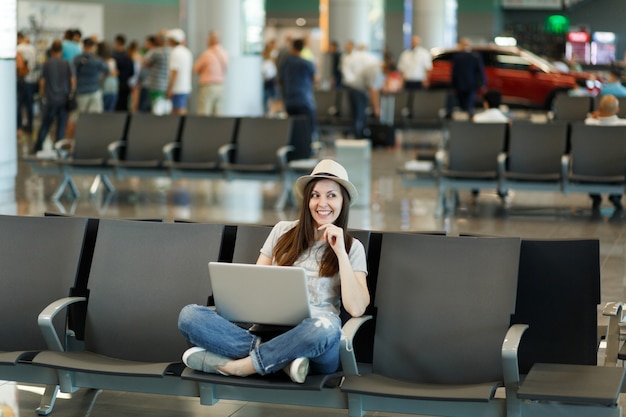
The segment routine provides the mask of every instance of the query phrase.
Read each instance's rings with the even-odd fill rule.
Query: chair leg
[[[94,179],[90,187],[89,192],[92,197],[97,193],[97,191],[101,184],[105,187],[108,192],[114,192],[115,188],[110,180],[106,175],[102,174],[98,174]]]
[[[102,182],[107,190],[112,193],[113,192],[115,191],[115,188],[108,176],[104,174],[100,174],[100,175]]]
[[[70,175],[66,174],[62,178],[61,182],[55,191],[52,196],[52,200],[57,201],[64,195],[65,189],[69,186],[71,192],[74,199],[78,198],[80,194],[76,185],[74,181]]]
[[[287,203],[290,199],[290,192],[287,186],[283,185],[281,193],[275,205],[275,210],[282,211],[285,207]]]
[[[35,411],[37,415],[43,416],[48,415],[52,412],[56,399],[59,389],[59,385],[46,385],[44,393],[41,399],[39,407]]]
[[[102,392],[104,390],[100,389],[93,389],[89,392],[93,394],[93,397],[87,410],[85,414],[85,417],[90,417],[91,413],[92,412],[98,397]]]

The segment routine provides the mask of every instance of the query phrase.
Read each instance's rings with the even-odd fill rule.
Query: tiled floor
[[[461,206],[451,215],[436,217],[436,191],[431,188],[404,188],[396,169],[414,157],[416,152],[405,146],[394,149],[374,149],[372,154],[371,175],[371,202],[367,207],[353,207],[350,216],[350,227],[377,230],[444,230],[453,235],[465,233],[481,235],[560,239],[573,238],[598,238],[601,243],[602,302],[626,300],[626,250],[625,221],[610,221],[611,207],[605,202],[602,219],[591,219],[589,198],[584,194],[566,196],[555,193],[516,191],[508,207],[503,207],[495,194],[485,191],[473,203],[468,192],[461,194]],[[276,184],[268,183],[185,180],[173,182],[167,179],[138,179],[114,181],[118,192],[107,196],[100,193],[94,198],[87,197],[92,177],[80,177],[76,180],[83,196],[76,201],[63,199],[56,203],[49,200],[58,180],[54,177],[33,175],[26,164],[20,163],[15,200],[0,201],[0,213],[40,216],[47,211],[94,217],[179,219],[228,223],[253,223],[272,224],[279,220],[296,218],[296,212],[292,207],[278,212],[272,207],[280,190]],[[106,392],[99,397],[92,416],[126,415],[185,416],[267,416],[346,415],[345,412],[330,411],[223,401],[212,407],[199,406],[197,399],[178,398]],[[83,416],[88,404],[85,392],[80,391],[70,400],[59,399],[53,416]],[[36,394],[20,390],[20,410],[25,416],[32,412],[39,400]],[[322,153],[331,157],[335,154],[331,141]],[[414,136],[405,135],[404,144],[411,142]]]

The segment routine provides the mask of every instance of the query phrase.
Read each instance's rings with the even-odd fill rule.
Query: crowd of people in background
[[[30,150],[34,153],[41,151],[47,136],[55,141],[65,138],[73,138],[76,121],[79,112],[153,112],[159,114],[187,114],[188,100],[192,90],[192,78],[196,73],[199,82],[198,109],[199,114],[218,115],[222,113],[225,76],[228,64],[228,53],[219,45],[219,33],[211,31],[208,36],[208,48],[195,60],[187,45],[185,32],[180,29],[163,30],[146,38],[142,46],[136,41],[128,42],[124,34],[117,34],[111,42],[92,36],[84,37],[79,29],[67,29],[62,39],[53,39],[44,52],[39,51],[31,43],[29,36],[22,33],[17,33],[17,117],[18,137],[25,134],[30,138],[34,134],[34,144]],[[38,96],[42,124],[36,133],[33,128],[34,110]],[[55,126],[54,132],[49,132]]]
[[[197,115],[223,115],[225,87],[229,63],[229,53],[221,46],[219,32],[208,31],[206,49],[195,57],[186,45],[186,33],[180,29],[162,30],[146,37],[142,45],[135,41],[128,42],[125,35],[118,33],[111,42],[93,36],[83,37],[80,30],[68,29],[62,39],[54,39],[46,51],[44,61],[26,34],[18,33],[17,132],[33,135],[35,98],[38,92],[41,100],[41,123],[32,152],[40,151],[54,124],[53,140],[73,137],[78,113],[120,111],[183,115],[187,113],[194,77],[197,77],[198,89],[195,107]],[[433,69],[431,56],[418,35],[411,36],[411,46],[400,54],[397,60],[387,51],[381,57],[367,50],[366,45],[356,45],[349,40],[341,47],[337,41],[331,41],[325,57],[329,70],[324,81],[320,79],[321,57],[315,57],[308,35],[297,39],[289,32],[281,46],[273,38],[266,43],[261,55],[262,103],[264,115],[303,115],[308,118],[313,138],[316,131],[316,106],[313,94],[313,88],[345,89],[350,103],[353,137],[367,137],[367,107],[375,118],[380,112],[380,95],[428,88],[429,72]],[[454,100],[449,100],[446,117],[451,117],[453,101],[472,118],[478,93],[486,93],[486,77],[480,55],[473,53],[468,39],[460,39],[458,47],[459,51],[452,61],[451,81]],[[603,93],[626,97],[626,88],[620,82],[620,74],[612,72],[603,88]]]

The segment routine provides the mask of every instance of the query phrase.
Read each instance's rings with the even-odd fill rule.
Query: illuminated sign
[[[546,32],[556,34],[564,34],[568,32],[570,27],[570,22],[568,18],[564,16],[560,15],[551,15],[546,18],[545,25]]]
[[[570,42],[577,43],[585,43],[590,41],[590,37],[589,33],[585,32],[569,32],[567,36],[567,40]]]
[[[615,43],[616,39],[616,34],[612,32],[594,32],[592,36],[594,42],[603,43]]]

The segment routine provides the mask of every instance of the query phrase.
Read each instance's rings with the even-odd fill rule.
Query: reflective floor
[[[436,192],[434,188],[404,188],[396,169],[415,157],[414,141],[425,140],[418,135],[437,135],[433,132],[427,133],[406,132],[399,134],[400,147],[392,149],[373,149],[371,161],[371,196],[369,204],[352,208],[350,215],[350,226],[354,228],[389,231],[419,231],[446,230],[450,235],[467,234],[555,239],[578,238],[596,238],[600,240],[602,284],[602,302],[626,300],[625,286],[626,272],[626,220],[613,219],[611,205],[605,201],[600,219],[591,217],[589,197],[583,194],[565,196],[560,193],[515,191],[509,203],[504,207],[494,192],[483,191],[476,200],[467,192],[460,192],[460,205],[453,214],[436,216]],[[109,195],[100,188],[95,196],[88,196],[93,177],[76,177],[81,196],[74,200],[64,197],[55,203],[50,198],[59,182],[57,177],[32,173],[28,165],[20,161],[15,197],[0,202],[0,213],[38,216],[48,212],[108,218],[131,218],[175,220],[182,219],[203,222],[273,224],[279,220],[296,218],[298,210],[291,207],[278,211],[273,207],[281,191],[279,184],[242,181],[145,179],[112,180],[118,191]],[[348,415],[343,412],[255,404],[230,401],[223,401],[212,407],[201,407],[196,399],[187,399],[106,392],[99,397],[92,416],[126,415],[185,416],[233,416],[342,415]],[[83,416],[89,402],[88,393],[80,392],[71,400],[59,400],[53,416]],[[36,394],[20,390],[19,407],[23,415],[31,415],[39,400]],[[326,146],[321,156],[334,157],[333,137],[325,139]],[[24,140],[17,145],[23,150]]]

